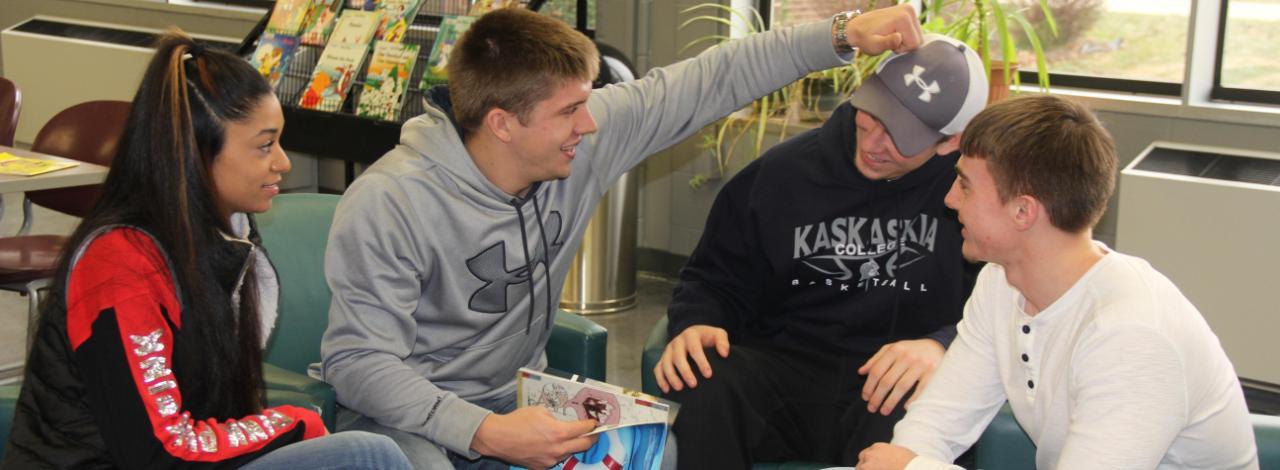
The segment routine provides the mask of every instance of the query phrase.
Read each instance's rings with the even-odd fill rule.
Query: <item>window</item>
[[[1049,0],[1050,9],[1057,24],[1058,34],[1054,35],[1046,20],[1038,0],[1002,0],[1001,4],[1005,10],[1022,15],[1034,28],[1043,45],[1052,83],[1061,86],[1177,96],[1181,94],[1187,58],[1187,35],[1191,10],[1191,0]],[[1024,32],[1010,20],[1018,43],[1021,78],[1024,82],[1035,83],[1036,61]]]
[[[1219,17],[1219,31],[1212,98],[1217,99],[1280,104],[1280,66],[1271,55],[1280,43],[1280,34],[1276,33],[1280,25],[1280,0],[1265,0],[1231,1],[1223,0]]]
[[[882,6],[897,3],[892,1],[860,0],[850,1],[842,0],[760,0],[760,11],[766,22],[771,28],[784,27],[829,19],[834,13],[854,9],[866,11],[878,4]]]
[[[1021,15],[1034,27],[1044,46],[1053,84],[1058,85],[1178,96],[1181,92],[1187,58],[1187,33],[1190,22],[1191,0],[1048,0],[1060,33],[1055,38],[1046,22],[1038,0],[1000,0],[999,4],[1006,11]],[[850,8],[850,2],[834,0],[761,0],[774,28],[826,18],[834,12]],[[1009,23],[1019,44],[1019,64],[1024,82],[1035,83],[1035,58],[1021,28],[1011,19]],[[942,15],[950,22],[973,11],[974,0],[942,0]],[[884,6],[898,2],[892,0],[858,0],[852,6],[865,10],[872,5]],[[1280,9],[1280,0],[1250,0],[1273,3]],[[936,0],[922,0],[927,9]]]

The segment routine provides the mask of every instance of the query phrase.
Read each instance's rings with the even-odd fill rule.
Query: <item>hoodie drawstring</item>
[[[527,236],[527,232],[525,226],[525,220],[523,216],[522,203],[518,198],[514,198],[509,202],[516,208],[522,241],[522,247],[526,263],[525,268],[528,276],[529,288],[531,299],[531,303],[529,312],[526,323],[526,334],[530,333],[532,319],[534,312],[533,304],[536,300],[536,296],[534,292],[534,267],[529,252]]]
[[[545,283],[547,294],[546,300],[547,308],[547,312],[545,328],[550,329],[552,321],[552,298],[550,286],[550,268],[551,256],[541,213],[536,194],[530,195],[534,206],[537,224],[540,230],[541,240],[546,261],[546,271],[548,275],[548,282]]]

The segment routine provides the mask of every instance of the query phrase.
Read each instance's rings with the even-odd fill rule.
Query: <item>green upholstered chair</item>
[[[1280,470],[1280,416],[1252,414],[1251,418],[1258,450],[1260,469],[1265,470]]]
[[[975,445],[976,466],[985,470],[997,470],[1034,469],[1036,450],[1033,442],[1017,422],[1007,402],[1000,410]]]
[[[268,390],[268,400],[273,405],[298,403],[277,400],[281,397],[297,398],[279,391],[298,392],[315,398],[327,426],[333,428],[335,413],[335,393],[330,385],[306,376],[309,364],[320,361],[320,340],[327,325],[330,296],[323,274],[323,259],[329,228],[339,196],[315,194],[287,194],[275,198],[272,210],[257,216],[258,226],[264,248],[275,266],[280,282],[279,314],[276,327],[264,356],[264,376]]]
[[[320,361],[320,340],[327,326],[331,294],[324,278],[324,251],[333,214],[340,197],[336,195],[296,193],[278,196],[274,201],[272,210],[258,216],[257,221],[263,244],[277,270],[281,286],[279,320],[265,356],[264,373],[269,390],[285,390],[305,393],[318,398],[326,424],[332,427],[334,414],[334,393],[330,385],[306,376],[308,365]],[[581,317],[561,311],[557,316],[547,350],[550,367],[601,380],[605,379],[607,331],[597,324]]]
[[[985,470],[1026,470],[1035,468],[1035,446],[1016,420],[1007,403],[998,413],[976,444],[976,467]],[[1280,470],[1280,416],[1252,414],[1251,418],[1257,446],[1260,466],[1262,470]]]

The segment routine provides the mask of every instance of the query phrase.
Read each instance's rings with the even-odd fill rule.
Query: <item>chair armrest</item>
[[[606,381],[607,330],[598,324],[580,316],[561,310],[557,312],[554,326],[546,347],[546,351],[549,367],[602,381]]]
[[[1280,468],[1280,416],[1275,416],[1256,414],[1252,414],[1251,419],[1254,430],[1260,468],[1267,469]]]
[[[661,391],[658,387],[652,371],[657,364],[669,341],[667,332],[668,320],[664,314],[650,331],[643,349],[640,372],[642,380],[642,392],[661,397]]]
[[[269,404],[289,404],[301,406],[314,407],[319,410],[326,426],[331,430],[335,429],[336,410],[335,406],[336,400],[335,393],[331,385],[302,374],[290,371],[268,363],[263,363],[263,375],[267,390]],[[292,394],[300,394],[309,397],[304,404],[298,403],[299,397]],[[286,401],[274,403],[278,399]]]
[[[20,385],[6,385],[0,387],[0,461],[3,461],[5,451],[7,450],[9,436],[11,431],[16,405],[20,390]]]
[[[976,467],[985,470],[1023,469],[1035,467],[1036,446],[1017,422],[1007,402],[1000,410],[976,443]]]

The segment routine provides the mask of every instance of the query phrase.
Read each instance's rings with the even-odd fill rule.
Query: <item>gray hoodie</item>
[[[328,328],[322,342],[323,377],[335,387],[340,403],[380,424],[419,435],[458,454],[477,457],[470,447],[474,433],[489,411],[473,403],[513,396],[518,367],[544,368],[546,360],[543,352],[562,287],[595,205],[616,179],[647,157],[678,142],[726,114],[813,71],[846,63],[833,51],[829,21],[757,35],[720,46],[689,60],[654,70],[640,80],[593,90],[587,103],[600,131],[584,138],[572,163],[572,177],[536,184],[523,199],[507,194],[485,178],[472,161],[445,107],[435,105],[404,124],[399,145],[365,171],[347,191],[337,209],[328,242],[325,272],[333,297]]]

